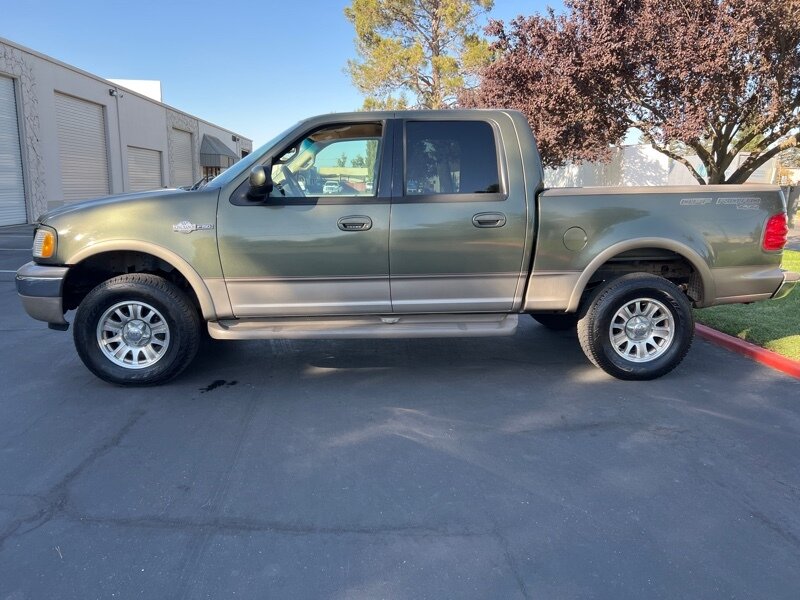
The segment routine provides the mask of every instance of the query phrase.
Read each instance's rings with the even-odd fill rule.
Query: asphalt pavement
[[[573,334],[549,332],[528,318],[511,338],[415,340],[207,342],[195,363],[178,380],[159,388],[124,389],[97,380],[79,362],[69,333],[55,332],[25,316],[15,295],[12,270],[29,259],[30,230],[0,234],[0,599],[172,598],[742,598],[797,599],[800,585],[800,382],[698,339],[682,366],[661,380],[639,383],[615,381],[587,363]]]

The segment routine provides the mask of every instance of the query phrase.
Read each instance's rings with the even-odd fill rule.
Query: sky
[[[310,0],[289,2],[277,0],[243,1],[174,0],[123,2],[116,0],[80,0],[72,3],[61,0],[0,0],[0,36],[104,78],[161,80],[164,103],[253,139],[256,147],[300,119],[322,113],[358,110],[363,100],[344,71],[348,59],[355,57],[353,28],[342,12],[348,0]],[[490,17],[505,20],[563,6],[560,0],[496,0]]]

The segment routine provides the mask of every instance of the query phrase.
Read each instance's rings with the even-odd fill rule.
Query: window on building
[[[211,167],[203,166],[203,177],[209,180],[215,177],[221,173],[222,169],[219,167]]]
[[[414,121],[406,123],[406,149],[405,194],[410,196],[437,194],[475,194],[496,193],[500,191],[497,153],[494,132],[489,123],[478,121]]]

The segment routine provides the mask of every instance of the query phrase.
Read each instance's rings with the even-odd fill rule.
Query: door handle
[[[478,213],[473,216],[472,221],[474,226],[480,228],[492,228],[503,227],[506,223],[506,218],[505,214],[497,212],[491,212],[487,213]]]
[[[339,229],[343,231],[365,231],[372,228],[373,223],[370,217],[366,216],[359,216],[348,216],[340,218],[337,223]]]

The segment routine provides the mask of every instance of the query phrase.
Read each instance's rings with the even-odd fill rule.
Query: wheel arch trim
[[[187,281],[197,297],[204,320],[216,320],[218,312],[213,298],[205,282],[189,262],[165,247],[153,243],[136,240],[112,240],[87,246],[83,248],[68,258],[67,264],[73,266],[89,258],[106,253],[123,251],[138,252],[151,255],[164,261],[177,270]]]
[[[637,238],[620,242],[608,247],[597,255],[580,274],[570,297],[567,312],[577,311],[585,289],[591,278],[601,266],[616,256],[627,251],[649,248],[654,248],[672,251],[688,261],[699,274],[703,284],[703,300],[701,305],[705,306],[716,297],[716,293],[713,275],[711,270],[704,259],[692,248],[682,243],[665,238],[651,237],[653,238]]]

